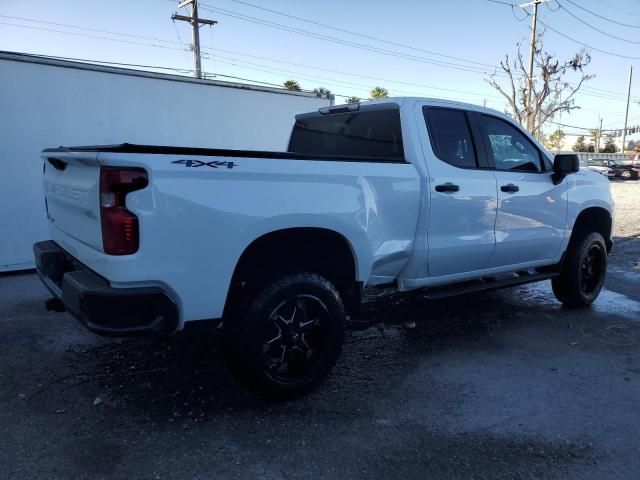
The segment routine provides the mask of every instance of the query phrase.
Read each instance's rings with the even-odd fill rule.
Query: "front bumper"
[[[112,288],[107,280],[80,263],[52,240],[34,244],[34,253],[38,275],[51,293],[58,298],[69,312],[91,331],[104,336],[126,336],[150,334],[170,334],[176,331],[179,319],[177,306],[161,287]]]

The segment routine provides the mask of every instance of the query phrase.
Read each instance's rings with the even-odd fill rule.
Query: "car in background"
[[[630,179],[637,180],[640,175],[640,166],[626,165],[623,164],[610,159],[589,159],[587,162],[588,167],[607,168],[613,170],[615,177],[628,180]]]
[[[591,165],[588,161],[580,160],[580,168],[593,171],[598,173],[606,177],[611,180],[615,178],[615,172],[613,169],[606,167],[602,165]]]

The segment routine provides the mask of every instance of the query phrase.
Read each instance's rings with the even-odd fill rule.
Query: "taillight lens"
[[[126,209],[126,195],[131,192],[145,188],[148,184],[148,178],[145,170],[137,168],[120,168],[102,167],[100,173],[100,197],[101,219],[103,246],[105,253],[113,255],[124,255],[136,253],[139,246],[139,236],[138,217]]]

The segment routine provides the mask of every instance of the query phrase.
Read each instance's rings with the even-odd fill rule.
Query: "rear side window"
[[[467,117],[464,111],[444,108],[425,107],[424,111],[433,150],[437,158],[453,166],[465,168],[477,168],[477,158],[472,139]]]
[[[300,119],[296,121],[291,137],[288,151],[297,153],[372,158],[380,158],[405,161],[400,122],[399,109],[384,110],[364,111],[332,114]]]

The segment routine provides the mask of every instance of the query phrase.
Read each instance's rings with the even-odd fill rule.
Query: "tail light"
[[[137,168],[118,168],[102,167],[100,171],[100,203],[103,246],[105,253],[113,255],[124,255],[136,253],[139,246],[139,229],[137,216],[126,209],[126,195],[131,192],[145,188],[148,184],[148,178],[145,170]]]

